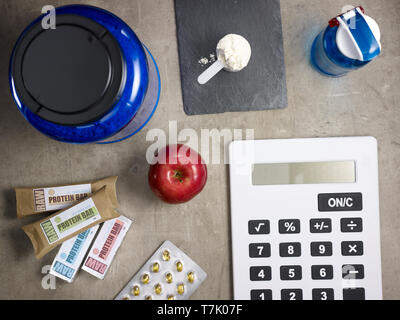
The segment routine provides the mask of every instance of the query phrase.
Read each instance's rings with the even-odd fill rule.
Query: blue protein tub
[[[11,57],[9,79],[13,96],[18,108],[31,125],[44,134],[56,140],[71,143],[109,143],[121,141],[133,135],[144,127],[156,109],[160,94],[160,77],[156,63],[150,52],[141,42],[129,26],[112,13],[96,7],[83,5],[71,5],[56,8],[56,29],[43,29],[42,22],[43,16],[38,17],[23,32],[16,43]]]

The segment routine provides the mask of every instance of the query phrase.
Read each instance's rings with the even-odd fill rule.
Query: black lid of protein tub
[[[57,124],[74,126],[90,123],[98,119],[110,110],[119,97],[123,89],[125,66],[122,52],[118,43],[108,30],[93,20],[77,15],[64,14],[56,16],[56,29],[43,29],[40,21],[31,26],[22,36],[16,45],[12,67],[12,74],[18,96],[25,106],[40,117],[46,120]]]

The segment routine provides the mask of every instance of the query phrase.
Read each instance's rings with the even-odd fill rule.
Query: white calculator
[[[377,141],[372,137],[290,139],[234,141],[229,146],[230,173],[231,219],[234,295],[234,299],[275,300],[349,300],[382,299],[379,205],[378,182]]]

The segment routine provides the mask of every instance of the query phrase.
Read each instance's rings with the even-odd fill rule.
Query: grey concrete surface
[[[75,146],[52,141],[31,128],[19,113],[11,98],[7,78],[9,57],[14,43],[25,26],[38,15],[45,4],[60,5],[70,1],[29,0],[1,0],[0,5],[0,257],[0,299],[112,299],[165,239],[169,239],[185,251],[207,271],[209,277],[192,298],[197,299],[231,299],[232,289],[228,169],[224,164],[208,166],[209,176],[207,186],[199,196],[189,203],[177,206],[165,205],[152,195],[146,181],[148,166],[145,159],[146,150],[151,143],[145,139],[149,129],[158,128],[168,131],[168,120],[178,120],[178,129],[192,128],[198,131],[202,128],[254,128],[256,138],[282,138],[369,135],[375,136],[379,143],[381,230],[384,299],[400,299],[400,217],[399,213],[400,167],[400,54],[400,0],[365,0],[361,2],[368,12],[381,26],[383,50],[382,56],[365,68],[340,79],[324,78],[309,66],[309,52],[312,39],[331,17],[335,16],[349,1],[281,0],[289,108],[281,110],[222,114],[187,117],[183,111],[177,49],[175,20],[172,0],[75,1],[99,6],[114,12],[128,23],[153,53],[160,67],[162,82],[162,95],[157,112],[143,131],[125,142],[107,146],[97,145]],[[72,285],[57,279],[55,291],[42,289],[42,267],[51,263],[57,250],[36,261],[29,241],[20,227],[39,217],[17,220],[13,188],[17,186],[38,186],[77,182],[99,178],[109,175],[119,175],[118,192],[122,213],[135,220],[133,226],[119,250],[105,280],[99,280],[84,272],[80,273]]]

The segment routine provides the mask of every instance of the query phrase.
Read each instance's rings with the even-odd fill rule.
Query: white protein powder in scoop
[[[218,59],[224,64],[226,70],[233,72],[236,72],[241,70],[247,66],[251,56],[251,47],[248,41],[243,37],[239,35],[235,34],[228,34],[219,41],[217,45],[217,55]]]

